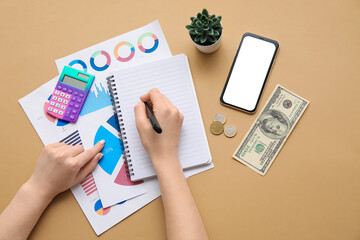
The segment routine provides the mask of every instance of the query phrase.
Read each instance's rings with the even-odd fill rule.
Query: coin
[[[223,132],[224,128],[222,123],[218,121],[215,121],[211,124],[210,129],[211,133],[217,135],[221,134]]]
[[[230,125],[229,125],[225,127],[224,132],[225,136],[229,137],[230,138],[235,136],[237,132],[236,128],[234,126]]]
[[[217,113],[214,118],[214,121],[218,121],[222,123],[223,125],[226,121],[226,118],[224,114],[220,113]]]

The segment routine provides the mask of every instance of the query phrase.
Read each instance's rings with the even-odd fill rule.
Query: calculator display
[[[83,81],[70,77],[66,75],[64,75],[63,80],[62,82],[78,88],[84,90],[85,90],[85,89],[87,85],[87,83]]]

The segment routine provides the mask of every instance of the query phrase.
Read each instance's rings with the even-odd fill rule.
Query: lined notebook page
[[[150,158],[142,144],[136,126],[135,121],[134,106],[140,102],[139,97],[153,88],[157,88],[184,114],[184,120],[181,132],[179,147],[179,157],[183,168],[187,168],[200,165],[206,164],[211,162],[211,156],[203,124],[187,58],[185,55],[181,54],[160,60],[125,69],[118,70],[111,73],[114,77],[114,82],[122,117],[118,114],[119,118],[123,120],[129,153],[132,166],[128,168],[132,171],[131,178],[132,182],[138,180],[156,175]]]

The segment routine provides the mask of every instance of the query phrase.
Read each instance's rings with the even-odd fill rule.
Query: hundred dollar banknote
[[[277,85],[270,98],[253,124],[243,140],[234,153],[233,158],[239,161],[252,169],[261,175],[265,175],[291,132],[308,105],[310,102],[302,98],[281,86]]]

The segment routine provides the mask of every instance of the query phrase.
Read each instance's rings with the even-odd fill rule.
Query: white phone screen
[[[260,93],[262,89],[271,63],[276,50],[276,46],[273,43],[249,36],[244,36],[242,43],[225,90],[223,94],[223,101],[226,103],[243,109],[249,111],[255,110],[259,97]]]

